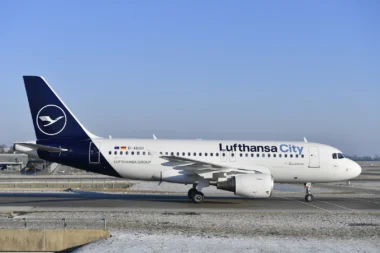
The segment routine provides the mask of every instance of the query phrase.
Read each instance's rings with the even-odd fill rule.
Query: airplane
[[[304,184],[306,190],[305,201],[310,202],[315,199],[311,192],[311,185],[315,183],[323,183],[349,180],[361,174],[361,167],[355,162],[345,157],[340,150],[331,146],[312,142],[276,141],[213,140],[135,139],[102,138],[93,134],[83,126],[43,77],[37,76],[23,76],[25,86],[36,137],[36,141],[20,142],[14,142],[14,150],[27,154],[33,157],[84,170],[115,177],[135,180],[165,182],[192,185],[188,192],[188,197],[195,203],[202,203],[205,197],[202,191],[205,187],[214,186],[218,189],[232,192],[236,195],[251,198],[268,198],[272,196],[274,183],[297,183]]]

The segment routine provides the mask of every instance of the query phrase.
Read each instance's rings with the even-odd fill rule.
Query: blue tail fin
[[[35,131],[37,140],[62,139],[87,139],[96,137],[87,131],[71,112],[46,81],[44,78],[37,76],[23,76],[24,81]]]

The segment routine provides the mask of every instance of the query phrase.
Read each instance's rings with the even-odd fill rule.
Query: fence
[[[61,218],[43,218],[45,219],[39,218],[0,218],[0,229],[18,229],[22,228],[27,229],[91,229],[98,228],[107,229],[107,222],[106,218],[71,219]]]
[[[59,177],[48,177],[44,178],[24,177],[13,178],[9,177],[5,178],[0,178],[0,187],[7,188],[75,188],[88,189],[93,188],[114,189],[129,188],[133,183],[124,179],[106,178],[66,178],[57,176]]]

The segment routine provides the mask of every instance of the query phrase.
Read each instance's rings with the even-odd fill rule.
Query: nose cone
[[[357,163],[353,161],[352,162],[352,175],[353,173],[352,177],[354,178],[360,175],[362,171],[362,170],[361,166]]]

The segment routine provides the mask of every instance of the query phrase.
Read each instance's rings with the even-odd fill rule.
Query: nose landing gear
[[[304,184],[306,192],[305,199],[306,202],[312,202],[314,200],[314,196],[311,193],[311,188],[312,184],[310,183],[306,183]]]

